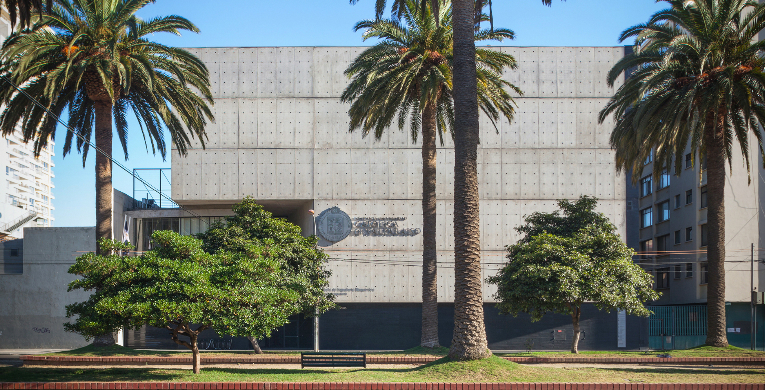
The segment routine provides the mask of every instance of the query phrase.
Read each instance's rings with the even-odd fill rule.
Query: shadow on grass
[[[152,369],[130,368],[88,369],[62,369],[32,368],[0,368],[0,381],[13,382],[75,382],[79,381],[88,382],[119,382],[142,381],[171,381],[176,380],[184,376],[182,373],[162,372]]]

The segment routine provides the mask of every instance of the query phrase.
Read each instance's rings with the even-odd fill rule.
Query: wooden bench
[[[303,352],[301,355],[301,368],[310,367],[361,367],[366,368],[366,353],[351,352],[347,353]]]

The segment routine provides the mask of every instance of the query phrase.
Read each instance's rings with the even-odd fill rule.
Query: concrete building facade
[[[172,154],[172,198],[182,206],[205,211],[233,204],[250,195],[279,215],[288,217],[311,235],[313,226],[309,208],[319,213],[336,206],[349,215],[353,226],[347,238],[337,242],[321,242],[332,258],[333,286],[364,289],[339,295],[342,302],[418,302],[420,298],[420,267],[422,245],[421,230],[421,145],[412,142],[408,132],[390,128],[380,140],[348,132],[347,106],[338,99],[348,81],[342,72],[364,48],[351,47],[282,48],[214,48],[193,50],[210,68],[216,122],[207,128],[206,150],[197,145],[184,157]],[[515,229],[530,212],[554,209],[556,200],[585,194],[600,197],[600,209],[625,233],[625,179],[614,172],[614,155],[608,144],[610,124],[597,125],[597,113],[614,91],[605,84],[605,76],[613,63],[624,55],[624,48],[502,48],[496,48],[514,55],[519,63],[519,69],[504,76],[526,93],[518,99],[517,118],[512,124],[503,119],[497,130],[483,117],[479,157],[482,235],[481,240],[486,275],[495,271],[504,257],[504,247],[517,239]],[[438,149],[438,241],[440,301],[449,302],[453,299],[451,267],[453,260],[453,144],[448,137]],[[394,225],[401,234],[387,235],[381,227]],[[491,301],[492,290],[486,286],[484,300]]]
[[[79,291],[67,292],[67,284],[76,277],[67,272],[77,257],[86,252],[95,250],[95,227],[83,227],[79,228],[26,228],[23,249],[22,273],[0,275],[0,345],[0,349],[68,349],[81,347],[88,343],[81,335],[64,331],[63,324],[67,322],[65,306],[75,302],[87,300],[90,292]]]
[[[389,128],[380,140],[348,132],[348,106],[338,99],[349,81],[342,72],[365,47],[272,47],[264,48],[214,48],[190,49],[209,66],[216,121],[208,126],[206,148],[196,143],[183,158],[175,151],[172,157],[172,196],[174,201],[204,218],[195,218],[181,210],[142,210],[127,213],[136,220],[135,243],[146,250],[151,230],[170,228],[189,235],[204,230],[208,221],[231,214],[231,205],[250,195],[269,210],[301,226],[305,235],[317,232],[330,259],[330,290],[345,309],[322,316],[321,348],[339,349],[366,348],[376,349],[405,348],[418,344],[421,291],[422,226],[421,203],[421,145],[412,141],[408,132]],[[520,68],[503,76],[526,93],[519,98],[515,122],[502,121],[496,129],[482,117],[479,162],[481,202],[481,241],[484,277],[494,274],[504,262],[505,246],[517,240],[516,228],[533,211],[554,211],[558,199],[591,195],[600,198],[599,209],[613,221],[623,236],[626,232],[625,179],[615,172],[614,153],[608,145],[611,123],[597,124],[597,113],[615,91],[605,83],[607,71],[624,55],[624,47],[495,47],[516,57]],[[453,293],[453,143],[447,136],[438,148],[437,166],[439,293],[442,344],[450,342]],[[525,340],[536,340],[538,348],[562,348],[550,335],[556,328],[570,329],[570,317],[550,316],[547,323],[532,324],[528,319],[499,316],[492,303],[493,286],[483,285],[491,348],[522,349]],[[601,341],[591,337],[584,345],[617,348],[617,315],[588,310],[585,331],[604,335]],[[145,330],[128,336],[127,345],[150,346],[162,344],[163,334]],[[310,323],[297,318],[293,329],[280,329],[273,338],[297,337],[310,331]],[[623,346],[636,347],[641,343],[638,322],[631,320]],[[375,328],[375,332],[353,332],[341,330],[361,326]],[[289,347],[287,341],[273,343],[275,347]],[[311,209],[319,216],[314,224]],[[307,346],[290,338],[296,346]]]

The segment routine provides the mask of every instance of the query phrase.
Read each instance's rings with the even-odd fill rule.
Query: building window
[[[652,177],[653,176],[649,175],[645,177],[643,177],[640,181],[640,186],[641,184],[640,191],[641,197],[649,196],[652,192]]]
[[[651,226],[652,226],[652,206],[647,208],[640,211],[641,217],[641,228],[645,228]]]
[[[680,244],[681,242],[681,232],[680,230],[676,230],[674,233],[674,244]]]
[[[686,278],[692,278],[693,276],[693,263],[686,263]]]
[[[658,184],[658,189],[662,189],[667,188],[670,184],[670,175],[666,169],[661,173],[660,178],[660,180]]]
[[[648,260],[653,253],[653,241],[654,240],[650,239],[649,240],[641,241],[640,244],[641,259],[644,260]]]
[[[693,193],[693,191],[691,190],[687,190],[685,194],[685,204],[687,205],[692,203]]]
[[[668,235],[664,235],[657,237],[657,251],[659,252],[663,252],[668,251],[669,235],[667,234]],[[657,253],[660,255],[663,253]]]
[[[704,262],[700,263],[700,284],[707,284],[708,282],[707,262]]]
[[[658,222],[662,222],[666,221],[670,219],[670,209],[669,200],[662,202],[657,205],[658,217]]]
[[[681,204],[681,199],[679,194],[677,195],[675,195],[675,209],[679,208]]]
[[[688,241],[692,241],[693,239],[693,228],[691,227],[687,227],[685,231],[686,235],[685,240]]]
[[[651,151],[644,162],[644,165],[646,165],[650,164],[653,160],[653,151]]]
[[[681,277],[682,269],[681,265],[678,264],[673,266],[673,278],[676,279],[680,279]]]
[[[663,268],[658,268],[656,271],[656,289],[669,289],[669,277],[670,269],[667,267]]]
[[[708,233],[707,224],[703,224],[702,226],[701,224],[701,245],[702,247],[706,247],[708,243]]]
[[[689,153],[685,155],[685,168],[688,169],[692,167],[692,158],[690,153]]]
[[[700,192],[700,208],[702,209],[707,207],[707,186],[702,186]]]

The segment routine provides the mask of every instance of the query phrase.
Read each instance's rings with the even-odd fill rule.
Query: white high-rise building
[[[33,141],[24,144],[22,135],[20,131],[6,137],[0,141],[0,166],[5,172],[5,180],[0,180],[0,240],[11,238],[23,238],[23,227],[48,227],[53,226],[53,174],[52,169],[54,165],[52,161],[54,144],[52,140],[36,159],[34,155]],[[0,42],[4,41],[11,33],[11,26],[9,17],[6,9],[2,8],[0,16]]]

